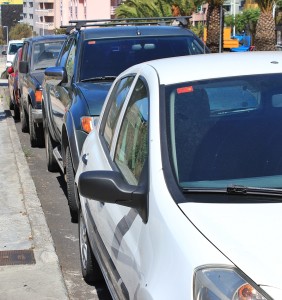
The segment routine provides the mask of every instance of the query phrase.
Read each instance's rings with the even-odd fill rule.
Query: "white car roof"
[[[199,55],[194,55],[170,58],[152,61],[138,65],[137,69],[144,65],[149,65],[157,71],[159,78],[161,84],[171,84],[181,82],[217,78],[257,74],[278,73],[282,73],[282,52],[278,51],[273,51],[257,52],[234,53],[226,53]]]
[[[23,43],[23,40],[11,40],[10,39],[9,44],[19,43]]]

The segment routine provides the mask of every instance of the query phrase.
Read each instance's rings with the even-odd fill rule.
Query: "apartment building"
[[[108,19],[113,18],[115,9],[123,0],[23,0],[23,22],[28,23],[36,34],[41,35],[52,34],[56,28],[59,28],[63,25],[68,25],[70,20],[78,20],[101,19]]]

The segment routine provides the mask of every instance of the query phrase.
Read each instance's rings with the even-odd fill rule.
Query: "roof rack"
[[[66,33],[69,34],[73,30],[79,30],[83,27],[99,26],[100,27],[116,26],[143,25],[164,25],[174,22],[172,21],[177,21],[180,26],[186,27],[188,23],[187,20],[191,18],[191,16],[179,16],[177,17],[159,17],[139,18],[135,18],[107,19],[85,20],[70,20],[69,23],[74,25],[61,26],[61,28],[66,28]]]

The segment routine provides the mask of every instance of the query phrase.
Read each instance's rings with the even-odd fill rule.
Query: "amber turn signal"
[[[36,102],[42,102],[42,91],[40,90],[36,90],[35,93],[35,98]]]
[[[93,128],[93,118],[91,117],[87,117],[85,116],[81,118],[81,124],[82,128],[85,132],[90,133],[90,132]]]

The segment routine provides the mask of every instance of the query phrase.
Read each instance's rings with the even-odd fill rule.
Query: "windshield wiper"
[[[232,185],[227,187],[226,191],[228,194],[245,195],[264,195],[281,196],[282,194],[282,189],[264,188],[256,187],[252,187],[236,185]]]
[[[233,186],[228,186],[226,189],[222,188],[182,188],[183,193],[219,193],[224,194],[226,193],[232,195],[260,195],[277,196],[281,196],[282,194],[282,189],[267,188],[253,187],[244,186],[238,185],[231,185]]]
[[[84,79],[81,80],[81,82],[96,81],[112,80],[113,80],[117,77],[115,76],[105,76],[101,77],[95,77]]]

